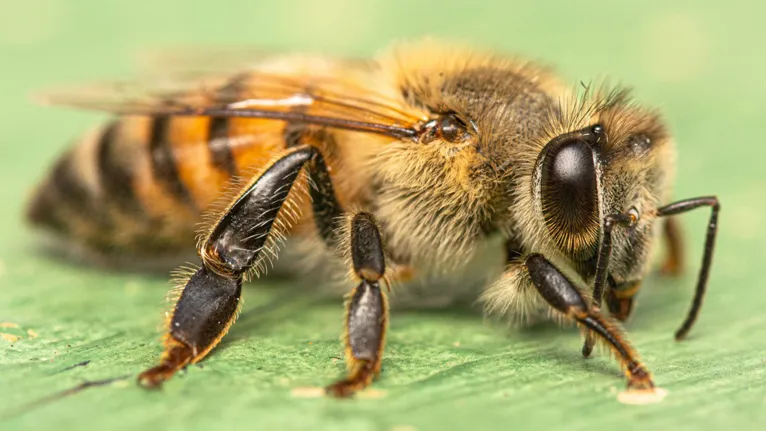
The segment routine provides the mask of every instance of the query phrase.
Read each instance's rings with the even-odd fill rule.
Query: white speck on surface
[[[111,386],[118,388],[123,388],[128,387],[133,385],[130,384],[132,383],[127,380],[118,380],[111,384]]]
[[[370,388],[363,391],[357,392],[356,396],[361,399],[376,399],[384,397],[388,393],[385,391],[379,390],[372,388]]]
[[[667,395],[668,391],[661,388],[657,387],[651,390],[625,390],[620,392],[617,397],[618,401],[623,404],[634,405],[644,405],[658,403],[662,401]]]
[[[13,343],[19,340],[21,337],[12,334],[4,333],[0,333],[0,338],[2,338],[9,342],[9,343]]]
[[[321,387],[295,387],[290,392],[291,396],[299,398],[317,398],[325,396],[325,389]]]

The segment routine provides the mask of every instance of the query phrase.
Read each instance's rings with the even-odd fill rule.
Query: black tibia
[[[708,196],[688,199],[669,204],[658,209],[657,215],[661,217],[671,216],[686,212],[697,208],[706,206],[711,207],[711,213],[707,228],[707,232],[704,251],[693,302],[685,320],[680,328],[675,334],[676,340],[681,340],[687,335],[694,323],[699,313],[705,293],[711,265],[713,256],[717,231],[718,216],[720,209],[720,205],[717,197],[713,196]]]
[[[267,240],[278,213],[285,201],[304,164],[315,155],[315,150],[307,145],[289,153],[269,167],[248,190],[244,192],[218,223],[202,247],[203,253],[209,253],[217,258],[223,264],[223,268],[216,267],[217,271],[239,275],[251,268],[257,260]]]
[[[542,297],[554,308],[568,317],[574,320],[603,339],[615,353],[618,359],[625,368],[629,379],[628,386],[639,388],[652,388],[653,384],[649,373],[639,362],[635,351],[612,322],[600,314],[597,310],[589,308],[582,296],[573,283],[550,262],[540,254],[531,254],[526,259],[524,263],[533,284]]]
[[[306,146],[297,148],[275,162],[241,195],[220,220],[200,248],[204,264],[187,282],[175,307],[161,364],[141,374],[138,380],[147,386],[157,386],[181,368],[202,358],[218,343],[234,319],[238,305],[244,273],[256,264],[264,247],[279,212],[302,167],[316,153],[313,148]]]
[[[629,227],[634,226],[637,221],[637,216],[631,212],[627,214],[613,214],[606,217],[604,221],[603,236],[600,246],[597,261],[592,301],[592,306],[598,310],[601,306],[605,284],[608,276],[608,269],[611,256],[612,246],[612,231],[615,226]],[[592,352],[595,341],[591,333],[587,333],[585,341],[582,350],[583,356],[588,357]]]
[[[343,209],[336,199],[332,182],[323,157],[319,152],[315,152],[311,161],[308,166],[309,178],[311,183],[310,192],[315,223],[319,232],[325,243],[329,248],[335,250],[337,243],[337,236],[342,220]]]
[[[228,277],[219,275],[203,266],[188,281],[181,297],[176,305],[170,326],[170,334],[177,340],[191,347],[195,356],[209,347],[219,338],[236,311],[241,293],[241,277]]]
[[[341,397],[349,396],[369,385],[380,369],[387,321],[387,310],[385,298],[380,288],[379,281],[384,275],[385,265],[382,241],[377,227],[372,217],[364,212],[355,215],[351,222],[351,239],[350,243],[354,272],[361,278],[361,282],[353,292],[347,303],[346,336],[346,350],[349,372],[347,378],[327,387],[328,394]]]

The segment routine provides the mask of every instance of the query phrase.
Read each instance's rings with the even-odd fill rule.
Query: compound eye
[[[588,143],[578,138],[559,141],[553,140],[544,150],[544,159],[541,174],[541,196],[544,219],[549,232],[562,250],[573,255],[581,255],[591,253],[597,241],[599,225],[596,169],[593,151]]]

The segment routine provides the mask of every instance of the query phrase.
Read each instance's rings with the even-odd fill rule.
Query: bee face
[[[531,198],[538,227],[534,234],[543,236],[551,246],[571,260],[585,277],[594,274],[597,253],[605,220],[609,215],[628,214],[637,218],[636,226],[615,231],[613,235],[613,255],[610,274],[614,282],[620,284],[641,278],[648,259],[654,234],[655,212],[660,201],[667,200],[673,163],[672,144],[657,116],[642,110],[631,104],[625,93],[615,93],[602,100],[580,102],[579,109],[588,112],[576,126],[581,128],[557,134],[544,145],[537,155],[531,180]],[[560,115],[557,126],[562,127]]]
[[[613,235],[614,249],[610,273],[616,283],[636,282],[643,277],[655,235],[656,212],[660,204],[670,199],[671,183],[675,161],[675,151],[673,143],[660,120],[656,115],[637,108],[624,101],[601,113],[600,120],[606,130],[606,141],[600,159],[601,171],[601,193],[602,219],[608,215],[633,212],[639,220],[633,228],[617,230]]]

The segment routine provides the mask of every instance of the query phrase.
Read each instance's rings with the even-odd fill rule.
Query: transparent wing
[[[275,57],[277,53],[267,51],[260,47],[246,46],[233,47],[229,46],[176,46],[157,50],[141,51],[136,56],[136,63],[140,73],[153,76],[171,76],[180,74],[186,76],[196,75],[201,76],[213,73],[233,73],[251,68],[265,59]]]
[[[239,71],[257,68],[264,62],[268,62],[276,58],[299,59],[305,60],[307,58],[327,62],[327,57],[309,56],[302,54],[287,54],[272,51],[259,46],[210,46],[176,46],[163,49],[142,51],[136,57],[136,62],[140,73],[153,76],[181,75],[186,76],[194,75],[199,76],[212,73],[226,73],[233,74]],[[373,60],[349,57],[347,58],[333,58],[332,63],[356,69],[370,69],[375,67]]]
[[[367,66],[333,62],[325,59],[286,57],[260,63],[234,74],[196,73],[152,77],[147,80],[99,84],[46,93],[37,98],[43,103],[110,112],[123,115],[183,115],[262,118],[316,124],[325,126],[380,133],[403,138],[411,138],[416,135],[420,125],[427,120],[427,113],[409,107],[392,93],[386,94],[380,91]]]

